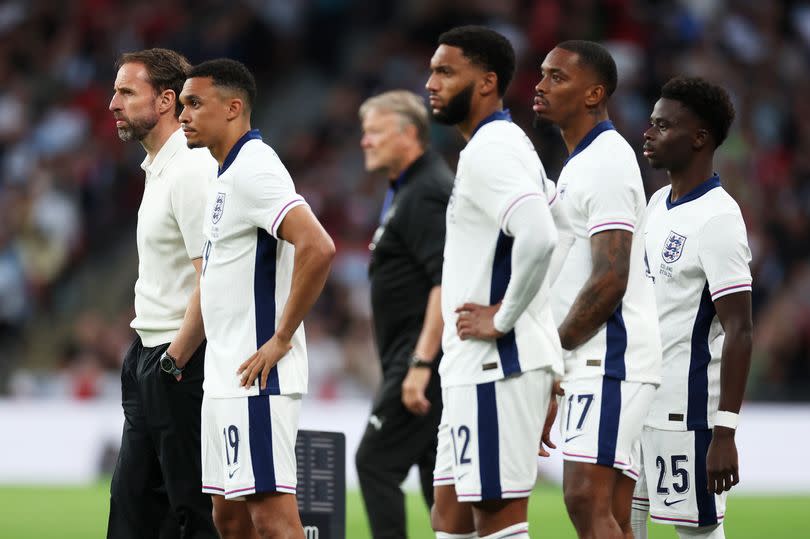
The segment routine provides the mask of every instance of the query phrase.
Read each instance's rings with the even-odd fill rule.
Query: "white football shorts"
[[[515,376],[487,383],[443,388],[443,411],[438,433],[437,457],[434,472],[434,486],[454,485],[458,501],[465,502],[528,497],[534,487],[537,475],[537,454],[550,396],[553,374],[549,369],[537,369]]]
[[[301,404],[301,395],[259,395],[239,398],[203,398],[202,409],[202,491],[209,494],[220,495],[228,499],[238,499],[254,493],[271,492],[295,494],[297,482],[295,448]]]
[[[597,464],[618,469],[634,480],[638,479],[640,465],[634,462],[633,446],[639,439],[656,388],[653,384],[623,381],[607,377],[596,377],[563,382],[564,395],[559,419],[562,437],[563,460]]]
[[[637,482],[633,498],[634,507],[649,508],[651,519],[658,523],[695,527],[710,526],[723,522],[726,503],[727,492],[717,495],[707,492],[706,458],[712,435],[712,430],[680,431],[669,431],[644,427],[641,440],[641,450],[644,474]]]

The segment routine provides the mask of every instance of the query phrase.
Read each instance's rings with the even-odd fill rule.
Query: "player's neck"
[[[503,110],[503,105],[502,100],[498,99],[497,101],[480,102],[478,107],[471,107],[466,120],[458,124],[457,126],[465,140],[469,141],[473,133],[483,120],[496,112]]]
[[[713,169],[711,157],[707,159],[696,159],[687,166],[682,169],[675,171],[669,170],[668,173],[671,185],[670,201],[674,203],[681,198],[692,191],[711,177],[713,173]]]
[[[221,169],[226,158],[239,139],[252,129],[249,122],[239,122],[229,125],[225,136],[216,143],[208,148]]]
[[[567,125],[564,126],[560,125],[561,134],[569,154],[571,154],[582,139],[598,124],[603,121],[609,120],[607,109],[588,111],[586,114],[579,116]]]
[[[161,118],[153,129],[140,141],[148,156],[150,161],[154,159],[170,136],[178,130],[180,126],[179,120],[173,116]]]

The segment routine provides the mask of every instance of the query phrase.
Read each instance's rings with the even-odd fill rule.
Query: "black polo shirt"
[[[445,236],[445,214],[453,183],[454,175],[445,162],[438,154],[429,150],[409,167],[393,184],[395,191],[390,206],[381,217],[382,223],[375,233],[371,246],[371,258],[369,270],[371,282],[371,297],[375,335],[384,375],[392,370],[403,371],[407,369],[423,324],[429,293],[433,287],[440,284]]]

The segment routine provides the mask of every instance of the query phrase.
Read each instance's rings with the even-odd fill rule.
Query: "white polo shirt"
[[[714,176],[672,204],[670,197],[672,186],[666,186],[653,195],[650,201],[645,233],[647,258],[651,275],[654,279],[663,350],[662,383],[657,392],[647,419],[647,425],[664,430],[691,430],[712,428],[719,403],[721,359],[725,334],[714,309],[714,302],[725,295],[751,291],[752,279],[749,267],[751,252],[748,246],[746,228],[738,204],[722,187],[718,176]]]
[[[596,125],[576,147],[562,169],[557,185],[559,204],[569,220],[575,238],[552,289],[552,307],[557,324],[563,322],[580,291],[591,275],[593,265],[591,255],[591,237],[603,231],[622,230],[633,233],[627,288],[619,306],[593,337],[573,350],[564,351],[565,381],[602,376],[631,382],[660,383],[661,348],[653,283],[646,273],[644,239],[642,234],[646,203],[642,180],[634,151],[609,120]]]
[[[152,161],[148,155],[141,165],[146,174],[144,193],[138,213],[136,236],[139,260],[138,277],[135,286],[135,318],[131,324],[147,348],[171,342],[182,323],[190,296],[196,284],[196,274],[191,260],[201,256],[203,244],[202,224],[207,184],[216,176],[217,164],[207,149],[188,149],[183,131],[179,128],[167,140]]]
[[[499,111],[482,121],[460,155],[455,182],[447,211],[441,300],[444,321],[443,344],[444,355],[439,368],[443,387],[485,383],[548,366],[561,375],[562,363],[560,342],[550,308],[548,284],[544,282],[541,288],[518,319],[513,329],[495,341],[474,339],[462,340],[457,335],[455,309],[467,302],[492,305],[501,301],[511,278],[512,244],[514,238],[508,234],[507,225],[510,215],[524,201],[534,198],[548,201],[545,170],[530,141],[520,127],[513,123],[507,111]],[[538,234],[554,232],[538,230]]]
[[[294,261],[294,246],[278,237],[279,227],[290,210],[306,202],[296,191],[292,179],[274,150],[262,141],[258,130],[251,130],[238,140],[227,156],[216,180],[210,184],[204,219],[205,242],[201,283],[201,307],[207,338],[203,389],[207,397],[228,398],[268,394],[302,394],[307,392],[308,367],[303,323],[292,336],[292,348],[271,370],[265,390],[260,392],[258,381],[250,388],[242,388],[236,369],[273,336],[290,292]]]

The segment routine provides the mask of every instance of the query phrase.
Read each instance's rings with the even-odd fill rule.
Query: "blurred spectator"
[[[676,73],[700,75],[727,87],[739,113],[715,166],[743,210],[754,255],[755,364],[749,394],[753,398],[810,400],[810,123],[810,105],[805,97],[810,89],[810,6],[802,1],[752,2],[745,0],[510,0],[505,2],[442,0],[398,2],[237,0],[226,4],[213,0],[164,0],[158,4],[104,0],[33,1],[9,0],[0,7],[0,343],[0,378],[20,353],[2,344],[7,339],[36,342],[55,325],[70,329],[79,309],[102,301],[99,292],[80,283],[82,275],[93,274],[96,284],[119,272],[116,261],[103,256],[122,245],[133,245],[134,219],[143,184],[137,147],[118,144],[106,108],[114,75],[110,66],[120,51],[155,46],[175,48],[195,62],[224,54],[245,61],[257,75],[263,101],[254,112],[254,121],[288,165],[293,178],[339,246],[334,273],[313,320],[313,345],[324,364],[313,367],[313,394],[336,399],[368,390],[377,378],[370,336],[366,271],[369,244],[384,189],[362,172],[356,106],[369,95],[400,86],[422,93],[436,36],[454,24],[485,23],[508,35],[518,51],[518,72],[506,100],[516,122],[526,128],[534,121],[529,104],[541,59],[554,43],[571,38],[603,41],[617,57],[621,77],[611,113],[619,130],[640,148],[643,128],[662,84]],[[531,136],[553,178],[566,157],[558,133],[542,124]],[[431,139],[453,168],[461,141],[454,131],[436,126]],[[649,194],[667,181],[640,161]],[[27,356],[22,366],[56,364],[60,347],[53,345],[50,357]],[[104,301],[126,314],[131,294]],[[116,374],[117,364],[110,357],[99,359],[104,372]]]

